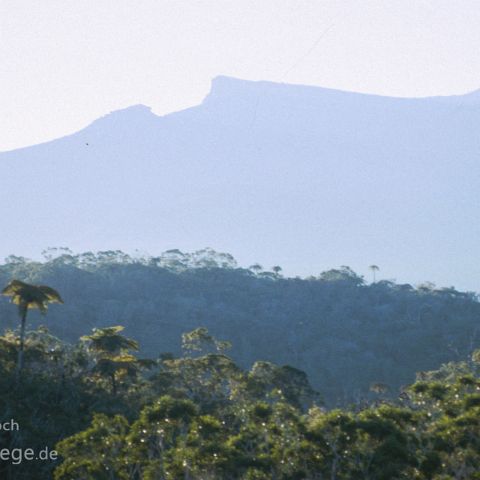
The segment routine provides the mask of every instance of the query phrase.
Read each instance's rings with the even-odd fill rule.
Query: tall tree
[[[376,281],[376,272],[379,271],[379,267],[378,266],[373,264],[374,265],[370,265],[369,268],[372,272],[373,276],[373,283],[377,282]]]
[[[279,278],[282,270],[282,267],[281,267],[277,265],[272,267],[272,270],[277,278]]]
[[[149,365],[130,354],[131,350],[138,351],[139,347],[138,343],[134,340],[126,337],[120,333],[124,329],[123,325],[94,329],[93,334],[81,337],[82,341],[87,342],[89,350],[94,354],[96,363],[94,372],[102,376],[110,379],[113,394],[117,394],[117,375],[121,373],[130,377],[134,377],[140,368]]]
[[[20,347],[18,352],[17,371],[17,379],[19,379],[24,365],[24,355],[25,331],[27,314],[29,309],[39,309],[42,314],[46,314],[49,303],[63,303],[61,296],[56,290],[50,287],[42,285],[34,285],[28,284],[19,280],[13,280],[1,291],[2,295],[11,297],[11,301],[18,306],[18,312],[21,320],[20,337]]]

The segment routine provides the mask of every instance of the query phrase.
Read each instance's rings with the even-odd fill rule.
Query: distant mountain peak
[[[127,130],[128,132],[134,127],[144,127],[155,123],[160,117],[151,111],[151,107],[142,104],[138,104],[117,110],[112,111],[94,121],[84,129],[81,131],[89,133],[98,130],[103,131],[106,129],[113,132],[118,131],[122,136]],[[136,130],[135,128],[132,132]]]
[[[0,249],[25,255],[59,243],[79,249],[110,249],[112,244],[131,250],[139,248],[153,252],[176,245],[183,250],[195,250],[206,243],[223,250],[232,250],[243,264],[256,257],[265,265],[275,265],[284,258],[284,270],[306,275],[315,274],[326,264],[349,265],[358,270],[372,261],[406,279],[415,274],[415,281],[430,277],[439,283],[479,286],[474,259],[480,255],[477,215],[480,184],[480,137],[475,129],[480,122],[480,91],[454,96],[408,99],[348,92],[320,87],[238,79],[226,76],[214,77],[210,93],[202,104],[159,117],[143,104],[113,111],[74,134],[40,145],[0,154],[0,191],[8,201],[1,210],[3,224],[8,226],[0,239]]]
[[[107,118],[113,118],[111,117],[120,118],[122,117],[125,118],[133,119],[138,118],[147,118],[158,117],[151,111],[151,107],[141,104],[138,104],[130,106],[124,108],[112,111],[96,120],[100,121]]]
[[[210,94],[235,93],[242,91],[248,91],[257,90],[260,88],[267,88],[275,90],[302,90],[320,93],[320,92],[325,91],[344,93],[350,93],[339,90],[326,88],[325,87],[299,84],[295,84],[264,80],[249,80],[223,75],[218,75],[212,79],[211,84]]]
[[[472,101],[479,102],[480,102],[480,89],[476,89],[476,90],[470,92],[464,95],[461,95]]]
[[[379,94],[338,89],[314,85],[310,85],[280,82],[264,80],[250,80],[242,79],[225,75],[218,75],[212,79],[210,91],[206,99],[236,95],[249,92],[256,92],[268,90],[269,94],[276,92],[280,93],[287,92],[292,95],[301,94],[317,96],[322,95],[338,96],[338,95],[369,99],[375,98],[380,99],[382,98],[404,100],[420,100],[428,98],[445,99],[449,99],[453,100],[463,98],[476,101],[480,99],[480,89],[454,95],[433,95],[413,97],[403,97],[392,95],[383,95]]]
[[[211,88],[204,101],[208,101],[212,99],[222,98],[242,94],[247,90],[252,90],[252,87],[256,86],[259,82],[248,80],[244,80],[228,76],[221,75],[214,77],[211,81]]]

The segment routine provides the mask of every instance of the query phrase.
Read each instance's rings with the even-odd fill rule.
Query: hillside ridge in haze
[[[291,276],[315,274],[331,265],[347,264],[363,274],[370,263],[380,264],[382,276],[417,283],[429,278],[442,285],[453,283],[461,289],[478,290],[479,271],[473,259],[480,257],[480,228],[477,221],[480,183],[480,137],[472,126],[480,124],[480,91],[452,97],[394,98],[314,87],[240,80],[227,77],[217,77],[202,104],[160,117],[141,104],[107,114],[77,133],[46,143],[0,154],[0,186],[4,196],[0,210],[6,229],[0,241],[0,250],[33,257],[49,245],[69,245],[78,250],[140,249],[154,254],[172,247],[193,251],[205,245],[233,253],[243,265],[258,260],[269,266],[280,263]]]
[[[44,262],[33,262],[13,256],[0,266],[0,287],[14,278],[36,284],[49,285],[59,290],[65,303],[51,308],[47,318],[33,312],[29,316],[29,329],[45,323],[53,334],[72,342],[92,329],[121,324],[127,334],[141,342],[142,354],[154,358],[165,351],[179,355],[181,334],[205,326],[215,337],[233,342],[232,356],[246,368],[259,359],[304,370],[313,384],[331,404],[348,401],[367,395],[371,384],[377,382],[388,384],[394,397],[399,387],[413,381],[415,373],[449,361],[465,360],[479,345],[479,327],[480,305],[477,294],[436,287],[430,284],[417,286],[384,281],[369,284],[348,267],[333,269],[307,279],[283,277],[281,270],[267,271],[256,265],[249,269],[240,268],[232,255],[206,249],[190,253],[172,250],[157,257],[132,257],[122,252],[87,252],[77,255],[68,250],[48,251]],[[18,327],[18,311],[5,297],[0,297],[0,317],[3,327]]]

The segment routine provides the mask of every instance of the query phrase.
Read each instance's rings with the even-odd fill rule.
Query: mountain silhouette
[[[393,98],[314,87],[249,81],[220,76],[213,80],[211,90],[200,105],[160,117],[143,105],[137,105],[105,115],[77,133],[49,142],[0,154],[0,175],[2,231],[0,249],[5,254],[35,255],[47,246],[68,246],[76,250],[120,248],[124,250],[142,249],[154,253],[171,248],[194,250],[207,246],[234,254],[244,266],[258,261],[267,267],[280,263],[287,274],[313,275],[324,269],[344,264],[364,273],[372,262],[380,266],[380,274],[406,281],[429,281],[476,290],[480,273],[480,225],[478,221],[480,181],[480,91],[458,96],[419,98]]]

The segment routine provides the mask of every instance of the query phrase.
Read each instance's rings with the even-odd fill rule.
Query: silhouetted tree
[[[138,351],[139,347],[137,342],[120,334],[124,327],[120,326],[115,326],[98,329],[94,329],[93,334],[81,337],[81,340],[87,343],[89,350],[95,355],[96,364],[93,371],[101,376],[110,379],[113,394],[117,394],[117,374],[121,373],[131,377],[135,376],[142,364],[138,359],[129,353],[130,350]]]
[[[17,379],[19,378],[23,367],[26,320],[29,309],[39,309],[42,314],[46,314],[49,303],[63,303],[61,296],[57,291],[50,287],[42,285],[31,285],[18,280],[13,280],[2,290],[2,295],[11,297],[11,301],[18,306],[19,315],[21,319],[20,338],[20,347],[18,352],[17,373]]]
[[[373,283],[377,282],[376,281],[376,272],[379,271],[379,267],[378,266],[373,264],[374,265],[370,265],[369,268],[372,272],[373,276]]]
[[[273,265],[272,270],[278,278],[280,276],[282,269],[281,267],[277,265],[278,266],[274,266]]]

